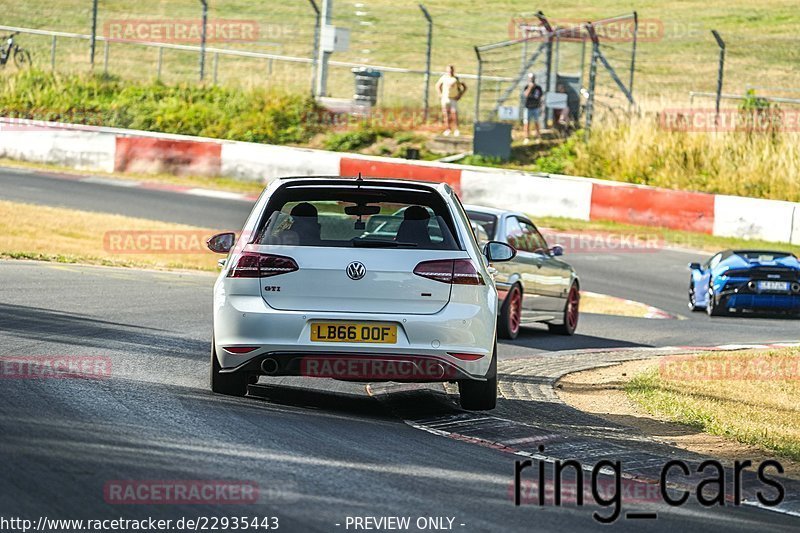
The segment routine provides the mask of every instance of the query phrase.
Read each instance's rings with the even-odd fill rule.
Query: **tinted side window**
[[[531,249],[530,251],[538,253],[547,253],[548,247],[547,242],[534,225],[526,221],[519,221],[524,233],[526,241]]]
[[[508,217],[505,224],[506,234],[506,241],[512,246],[519,250],[525,250],[520,246],[524,243],[522,240],[523,232],[521,225],[516,217]]]
[[[520,220],[515,217],[509,217],[506,223],[507,237],[507,241],[518,250],[531,253],[545,253],[547,249],[547,243],[535,227],[529,222]]]

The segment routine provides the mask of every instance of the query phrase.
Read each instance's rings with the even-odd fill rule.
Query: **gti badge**
[[[349,278],[353,280],[359,280],[363,278],[366,273],[366,269],[364,265],[360,262],[352,262],[347,266],[346,271]]]

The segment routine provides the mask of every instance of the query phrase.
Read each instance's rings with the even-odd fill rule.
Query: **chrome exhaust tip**
[[[279,364],[275,359],[271,358],[266,358],[261,363],[261,371],[268,375],[273,375],[277,373],[279,369]]]

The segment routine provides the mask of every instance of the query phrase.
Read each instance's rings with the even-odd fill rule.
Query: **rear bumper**
[[[800,295],[794,294],[748,293],[740,293],[720,294],[720,305],[729,309],[734,308],[738,310],[748,310],[766,312],[800,313]]]
[[[252,358],[238,367],[221,369],[221,373],[244,372],[278,377],[283,376],[293,376],[330,378],[344,381],[363,382],[373,382],[388,381],[410,383],[417,383],[451,381],[466,379],[485,381],[488,375],[471,374],[471,368],[463,368],[437,356],[390,355],[365,353],[359,354],[334,352],[321,354],[282,352],[268,352]],[[264,365],[270,370],[265,372]]]
[[[273,359],[277,364],[277,371],[268,375],[333,377],[355,381],[447,381],[459,379],[485,379],[490,368],[495,339],[496,318],[495,309],[496,294],[493,290],[485,296],[493,298],[492,305],[475,303],[451,302],[438,313],[426,315],[281,311],[270,308],[260,296],[227,295],[219,284],[214,299],[214,335],[217,359],[223,372],[245,371],[263,374],[261,363],[266,359]],[[314,342],[310,340],[311,324],[317,321],[377,322],[396,324],[398,341],[394,344],[334,342]],[[229,353],[225,347],[257,347],[246,354]],[[475,354],[478,359],[470,361],[457,358],[454,354]],[[359,365],[358,361],[372,361],[374,365]],[[443,376],[436,376],[440,366],[444,371]],[[350,366],[346,367],[334,361],[343,361]]]

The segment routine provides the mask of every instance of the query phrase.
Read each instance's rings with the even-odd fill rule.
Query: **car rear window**
[[[484,213],[473,211],[467,211],[467,214],[473,226],[473,230],[479,243],[480,243],[490,240],[494,237],[497,220],[497,217],[491,214]]]
[[[459,250],[454,223],[444,200],[436,191],[410,190],[385,187],[351,186],[289,186],[275,192],[269,202],[255,239],[258,244],[277,245],[331,247],[374,247],[447,250]]]
[[[744,258],[749,261],[767,262],[771,262],[791,256],[792,254],[785,252],[757,251],[740,251],[736,254]]]

